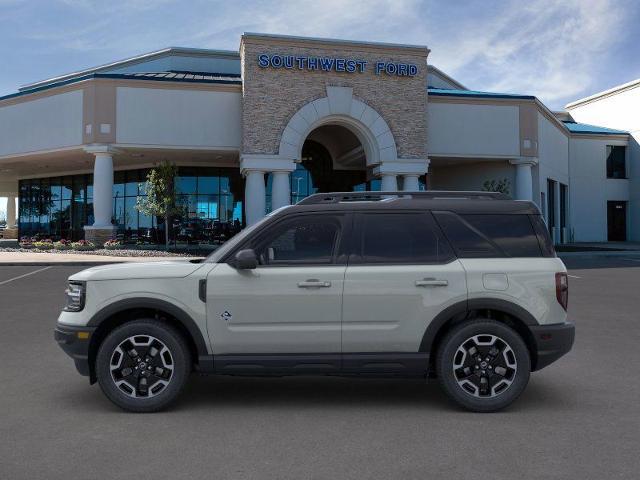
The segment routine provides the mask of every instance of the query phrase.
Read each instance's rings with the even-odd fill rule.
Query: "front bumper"
[[[89,349],[91,338],[96,329],[95,327],[59,325],[59,323],[54,330],[54,338],[59,345],[74,361],[76,368],[81,375],[90,376],[89,353]]]
[[[539,370],[554,362],[570,351],[573,345],[575,336],[575,324],[567,322],[568,323],[534,326],[530,327],[532,333],[536,344],[537,354],[537,359],[535,364],[533,370]]]

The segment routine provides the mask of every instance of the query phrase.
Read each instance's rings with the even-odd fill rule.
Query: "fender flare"
[[[167,301],[153,298],[130,298],[117,301],[107,306],[95,314],[89,321],[87,326],[98,327],[105,320],[118,313],[133,309],[150,309],[162,311],[174,317],[189,333],[192,338],[196,348],[198,356],[205,356],[209,355],[206,343],[201,331],[192,317],[179,307]]]
[[[467,317],[470,311],[483,309],[498,310],[507,313],[522,322],[528,326],[535,326],[539,325],[536,319],[524,308],[512,302],[506,300],[491,298],[475,298],[456,303],[446,308],[442,311],[431,321],[426,330],[421,341],[419,351],[428,353],[430,352],[437,334],[446,323],[453,318],[457,317],[461,320]]]

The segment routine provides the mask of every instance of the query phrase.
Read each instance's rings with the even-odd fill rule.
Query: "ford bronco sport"
[[[575,326],[567,320],[568,283],[565,265],[556,256],[542,217],[534,204],[489,192],[422,192],[373,192],[314,194],[293,206],[281,208],[235,236],[204,260],[103,266],[88,269],[69,277],[66,306],[59,317],[54,338],[73,359],[79,372],[98,384],[109,399],[123,409],[142,413],[162,409],[178,396],[191,372],[233,375],[312,375],[436,377],[449,398],[471,411],[495,411],[512,403],[525,389],[531,372],[545,367],[572,349]]]

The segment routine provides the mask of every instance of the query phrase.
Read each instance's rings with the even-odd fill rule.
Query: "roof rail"
[[[397,199],[408,199],[419,200],[423,199],[432,200],[440,199],[483,200],[510,200],[511,198],[503,193],[495,192],[469,191],[444,191],[430,190],[426,191],[411,192],[407,191],[381,191],[341,192],[319,193],[308,196],[297,203],[298,205],[323,204],[350,202],[387,201]]]

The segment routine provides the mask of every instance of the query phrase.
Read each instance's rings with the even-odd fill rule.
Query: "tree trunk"
[[[168,252],[169,246],[169,216],[167,215],[165,215],[165,248]]]

